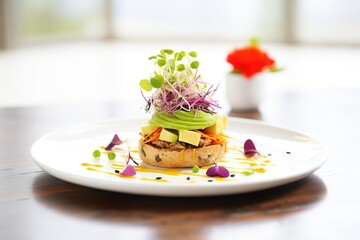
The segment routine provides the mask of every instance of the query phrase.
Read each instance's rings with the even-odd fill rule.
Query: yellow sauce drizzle
[[[164,179],[160,179],[146,178],[138,178],[141,180],[147,181],[162,182],[168,182],[168,180]]]
[[[264,173],[267,171],[263,168],[255,168],[254,171],[258,173]]]
[[[225,152],[230,152],[230,156],[221,159],[222,165],[230,171],[230,175],[236,173],[245,175],[252,168],[255,173],[265,173],[266,171],[265,166],[276,166],[276,164],[272,164],[267,155],[261,155],[259,159],[254,159],[243,157],[234,157],[242,147],[234,146],[229,146],[225,141]],[[194,173],[190,171],[182,171],[181,169],[173,168],[155,168],[144,165],[133,166],[137,172],[152,173],[174,176],[193,176],[197,178],[207,178],[222,182],[227,181],[234,182],[239,179],[216,177],[209,178],[206,174]],[[122,178],[133,178],[145,181],[159,182],[164,183],[169,182],[169,180],[144,177],[128,176],[113,172],[99,169],[106,167],[98,163],[87,163],[85,162],[80,164],[88,170],[102,173]],[[120,170],[127,165],[123,162],[116,162],[111,165],[111,168]],[[184,161],[184,154],[185,150],[181,150],[179,157],[179,161]],[[186,180],[184,177],[184,181],[179,183],[196,183],[199,181],[193,180]],[[129,152],[137,153],[140,151],[134,146]],[[193,148],[191,156],[193,161],[196,157],[196,152]],[[129,154],[117,153],[120,156],[126,158]],[[205,171],[212,166],[204,166],[200,168]],[[121,151],[123,148],[116,147],[114,150]],[[109,151],[104,150],[101,154],[107,154]],[[141,160],[136,154],[135,155],[134,159]],[[100,149],[105,149],[105,146],[100,146]],[[248,167],[240,166],[242,165],[247,165]],[[257,166],[263,166],[261,167],[255,167]]]
[[[135,166],[135,170],[139,172],[146,172],[157,173],[161,174],[177,176],[181,174],[182,173],[181,170],[177,169],[173,169],[169,168],[170,169],[151,168],[144,166]]]
[[[83,163],[80,165],[87,167],[85,166],[90,166],[100,168],[105,167],[103,165],[99,164],[93,164],[87,163]]]
[[[124,163],[114,163],[113,162],[112,167],[125,167],[126,164]]]
[[[89,167],[85,169],[87,169],[87,170],[99,172],[110,175],[123,178],[136,178],[133,176],[129,176],[123,175],[116,173],[105,171],[104,171],[97,169]]]
[[[179,157],[179,161],[183,161],[184,154],[184,150],[181,150]]]

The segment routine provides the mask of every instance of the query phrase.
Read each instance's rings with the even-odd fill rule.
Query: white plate
[[[270,125],[260,121],[234,118],[230,118],[226,134],[230,136],[228,147],[228,152],[219,165],[227,167],[231,174],[236,174],[225,179],[219,177],[213,178],[205,176],[206,168],[194,174],[191,169],[173,169],[172,175],[162,169],[147,166],[138,159],[137,148],[139,127],[144,120],[131,120],[117,119],[84,124],[77,126],[69,127],[55,131],[37,140],[32,146],[31,153],[34,160],[42,169],[57,178],[73,183],[93,188],[119,192],[138,194],[164,196],[209,196],[242,193],[261,190],[289,183],[303,178],[311,174],[323,164],[327,157],[327,151],[325,147],[309,136],[294,130]],[[115,169],[121,170],[125,161],[123,156],[127,154],[127,150],[120,150],[116,151],[117,156],[115,160],[108,160],[107,155],[103,153],[100,159],[94,159],[92,155],[93,151],[107,145],[116,132],[120,138],[128,138],[131,154],[141,166],[134,177],[123,177],[114,173]],[[244,159],[241,149],[245,139],[252,139],[262,156],[257,159]],[[249,175],[242,174],[252,168],[256,173]]]

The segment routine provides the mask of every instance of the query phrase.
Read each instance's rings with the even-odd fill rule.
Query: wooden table
[[[329,158],[326,164],[314,174],[300,181],[276,188],[252,193],[218,197],[178,198],[139,196],[96,190],[71,184],[55,178],[42,171],[31,159],[30,148],[33,142],[45,133],[58,128],[88,121],[127,116],[142,117],[142,112],[135,106],[125,103],[107,103],[45,107],[11,108],[0,109],[0,239],[128,239],[360,239],[358,228],[360,213],[360,161],[358,152],[360,145],[360,113],[360,89],[342,89],[285,93],[268,97],[260,108],[260,112],[237,113],[231,112],[231,116],[254,118],[306,132],[323,142],[329,148]]]

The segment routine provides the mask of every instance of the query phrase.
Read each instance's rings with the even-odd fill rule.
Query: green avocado
[[[228,117],[225,115],[219,115],[218,119],[217,120],[214,125],[211,126],[204,129],[203,132],[209,134],[219,134],[223,132],[227,125],[228,121]]]
[[[219,118],[214,125],[211,126],[204,129],[203,132],[209,134],[219,134],[223,132],[224,128],[223,122],[222,119]]]
[[[178,138],[178,134],[173,131],[165,129],[164,127],[161,131],[159,138],[161,140],[169,142],[177,142]]]
[[[155,131],[158,127],[156,126],[150,125],[149,122],[146,122],[142,124],[141,128],[141,132],[142,136],[148,135],[149,134]]]
[[[185,130],[179,130],[179,141],[191,144],[191,145],[198,146],[200,141],[201,135],[202,134],[193,131]]]
[[[178,111],[173,113],[173,115],[166,113],[154,113],[149,121],[150,125],[171,129],[182,130],[189,130],[202,129],[206,128],[215,124],[218,118],[218,115],[214,114],[207,113],[200,110],[196,111],[190,110],[192,111]]]

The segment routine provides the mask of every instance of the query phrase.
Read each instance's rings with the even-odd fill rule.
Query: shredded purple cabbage
[[[142,95],[147,103],[145,110],[149,112],[152,106],[158,113],[162,113],[166,112],[172,114],[176,111],[188,111],[192,110],[196,111],[200,110],[209,113],[216,113],[216,109],[221,108],[218,102],[212,99],[213,94],[218,90],[218,86],[214,89],[212,85],[209,89],[206,89],[206,83],[200,82],[198,77],[196,77],[191,80],[185,83],[179,80],[175,81],[171,83],[167,82],[162,87],[158,89],[149,97],[145,97],[142,91]]]

